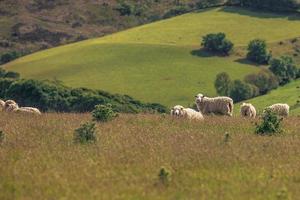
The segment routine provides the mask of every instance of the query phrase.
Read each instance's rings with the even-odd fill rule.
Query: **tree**
[[[263,95],[269,92],[270,90],[275,89],[279,86],[279,82],[278,79],[271,71],[267,70],[263,70],[258,73],[250,74],[245,77],[245,82],[251,84],[255,86],[259,89],[259,94]]]
[[[230,97],[236,102],[238,102],[249,99],[257,95],[257,93],[256,95],[258,89],[254,86],[247,83],[243,82],[240,80],[235,80],[232,85],[230,92]]]
[[[296,79],[298,72],[298,70],[292,58],[288,56],[282,56],[282,57],[274,59],[271,61],[271,65],[270,70],[278,77],[280,85],[283,85],[289,82],[294,79]]]
[[[248,45],[248,50],[247,59],[251,61],[255,62],[259,64],[268,64],[269,61],[271,57],[271,54],[267,52],[267,46],[265,41],[260,39],[256,39],[251,41],[250,42]]]
[[[299,1],[297,0],[240,0],[240,5],[246,7],[252,7],[252,8],[268,10],[275,11],[297,11],[295,10],[299,9]]]
[[[214,85],[216,89],[217,93],[218,94],[223,96],[227,96],[231,93],[230,92],[232,82],[229,76],[226,72],[223,72],[219,74],[216,77],[216,79]]]
[[[230,52],[233,48],[234,44],[226,38],[226,37],[225,33],[217,33],[215,34],[209,34],[203,37],[201,46],[202,45],[208,51],[216,53],[219,53],[223,55],[229,55]]]
[[[9,62],[21,56],[20,55],[20,54],[14,51],[12,52],[6,53],[1,56],[0,60],[0,64],[4,64]]]

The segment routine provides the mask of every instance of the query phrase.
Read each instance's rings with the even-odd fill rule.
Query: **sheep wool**
[[[171,116],[180,118],[184,118],[192,120],[204,120],[204,118],[201,112],[198,112],[190,108],[184,108],[183,106],[177,105],[178,106],[174,106],[171,110]]]
[[[274,104],[266,108],[267,109],[269,109],[276,114],[280,116],[282,116],[286,117],[290,114],[289,113],[290,108],[288,104],[276,103],[278,104]]]
[[[255,118],[257,113],[255,107],[250,103],[244,103],[241,105],[240,112],[242,117],[244,117]]]
[[[219,97],[211,98],[207,97],[202,94],[198,94],[197,96],[196,94],[196,104],[199,111],[206,115],[207,114],[211,114],[211,113],[215,114],[219,114],[223,115],[232,116],[233,114],[233,107],[234,109],[233,100],[229,97]]]

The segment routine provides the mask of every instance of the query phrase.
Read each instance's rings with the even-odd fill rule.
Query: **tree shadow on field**
[[[224,7],[218,11],[221,12],[225,12],[237,14],[247,16],[264,19],[269,19],[273,18],[274,19],[278,18],[292,20],[300,20],[300,13],[293,13],[285,12],[277,13],[269,11],[261,10],[256,10],[247,8],[231,7]]]
[[[218,53],[213,53],[208,51],[203,48],[199,49],[192,50],[190,53],[191,53],[191,55],[199,57],[216,57],[214,56],[221,57],[226,57],[225,55],[217,54]]]
[[[234,61],[235,62],[246,65],[252,65],[257,67],[262,66],[254,62],[250,61],[246,58],[240,58]]]

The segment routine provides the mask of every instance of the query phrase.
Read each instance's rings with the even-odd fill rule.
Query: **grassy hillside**
[[[291,109],[291,114],[300,116],[300,80],[297,80],[285,86],[273,91],[269,94],[252,99],[251,99],[246,102],[251,102],[260,112],[267,106],[271,105],[275,103],[287,103],[290,105]],[[235,108],[237,109],[240,107],[238,106]]]
[[[213,82],[217,73],[224,71],[228,72],[232,78],[242,78],[246,74],[260,70],[256,67],[239,61],[242,57],[239,52],[250,40],[259,37],[265,39],[271,44],[299,36],[300,22],[297,16],[285,16],[267,13],[258,13],[242,9],[225,7],[192,13],[135,28],[105,37],[85,41],[40,52],[20,59],[5,66],[9,70],[20,72],[22,76],[26,78],[49,79],[59,79],[69,86],[81,86],[115,92],[128,94],[144,101],[159,102],[169,106],[176,104],[181,104],[185,105],[193,101],[194,94],[200,92],[210,95],[214,95]],[[199,50],[201,36],[213,32],[224,31],[228,36],[238,47],[238,52],[229,58],[211,56]]]
[[[38,118],[34,117],[2,113],[0,117],[0,128],[5,133],[6,139],[0,145],[0,199],[209,199],[213,200],[246,199],[264,200],[269,199],[297,199],[300,194],[299,186],[300,174],[299,146],[300,142],[299,129],[300,123],[299,118],[290,118],[284,121],[285,132],[282,136],[266,137],[257,136],[253,134],[254,124],[249,121],[238,118],[211,118],[202,123],[180,121],[161,116],[139,115],[123,115],[119,118],[111,122],[97,125],[97,132],[98,142],[93,145],[79,145],[72,142],[74,129],[84,122],[91,119],[88,115],[62,114],[45,114]],[[158,174],[162,166],[171,171],[170,181],[167,187],[160,184]],[[228,143],[224,142],[225,131],[231,135]]]

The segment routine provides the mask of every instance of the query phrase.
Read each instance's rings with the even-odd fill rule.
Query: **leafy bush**
[[[0,68],[0,78],[7,78],[18,79],[20,76],[20,74],[16,72],[6,71],[4,69]]]
[[[79,128],[74,131],[74,142],[77,143],[85,144],[88,143],[95,143],[97,139],[96,136],[96,127],[95,123],[88,122],[86,123],[81,125],[80,128]]]
[[[225,55],[229,55],[229,53],[233,48],[233,43],[227,39],[225,33],[218,33],[214,34],[209,34],[203,37],[202,42],[202,47],[203,45],[205,49],[211,52],[218,53]]]
[[[226,72],[223,72],[219,74],[216,77],[216,79],[214,85],[216,89],[217,93],[218,94],[223,96],[227,96],[230,95],[231,85],[232,87],[232,82],[229,76]]]
[[[16,59],[21,56],[20,54],[14,51],[13,52],[9,52],[4,54],[0,56],[0,64],[4,64]]]
[[[267,46],[265,41],[264,40],[256,39],[251,41],[250,42],[248,45],[248,50],[247,59],[248,59],[259,64],[268,64],[269,61],[271,57],[271,54],[267,52]]]
[[[127,15],[128,16],[132,14],[133,10],[133,6],[125,2],[121,2],[117,5],[116,10],[119,11],[120,15],[123,16]]]
[[[279,82],[277,77],[271,72],[268,70],[263,70],[258,73],[250,74],[245,77],[245,82],[256,86],[259,90],[259,92],[262,96],[263,95],[274,89],[275,89],[279,86]]]
[[[269,109],[266,109],[263,114],[261,123],[256,125],[256,131],[255,129],[256,134],[263,135],[273,135],[282,131],[281,128],[281,126],[282,118],[280,118],[273,112]]]
[[[238,102],[249,99],[258,95],[258,88],[252,85],[239,80],[235,80],[232,84],[232,87],[230,91],[230,97],[236,102]]]
[[[126,95],[112,94],[103,91],[80,88],[73,89],[65,86],[57,82],[30,80],[23,80],[0,79],[0,98],[7,99],[13,99],[22,105],[37,107],[43,111],[70,112],[90,112],[94,109],[95,105],[101,105],[110,103],[112,105],[115,112],[129,113],[148,112],[153,112],[166,113],[168,109],[162,105],[154,103],[143,103]]]
[[[283,56],[280,58],[276,59],[272,59],[270,68],[269,69],[278,77],[280,85],[283,85],[291,81],[292,80],[296,79],[298,72],[298,68],[296,67],[294,62],[292,58],[287,56]]]
[[[111,103],[106,105],[96,105],[94,110],[92,112],[93,120],[97,121],[106,122],[111,120],[118,116],[118,114],[113,111]]]

